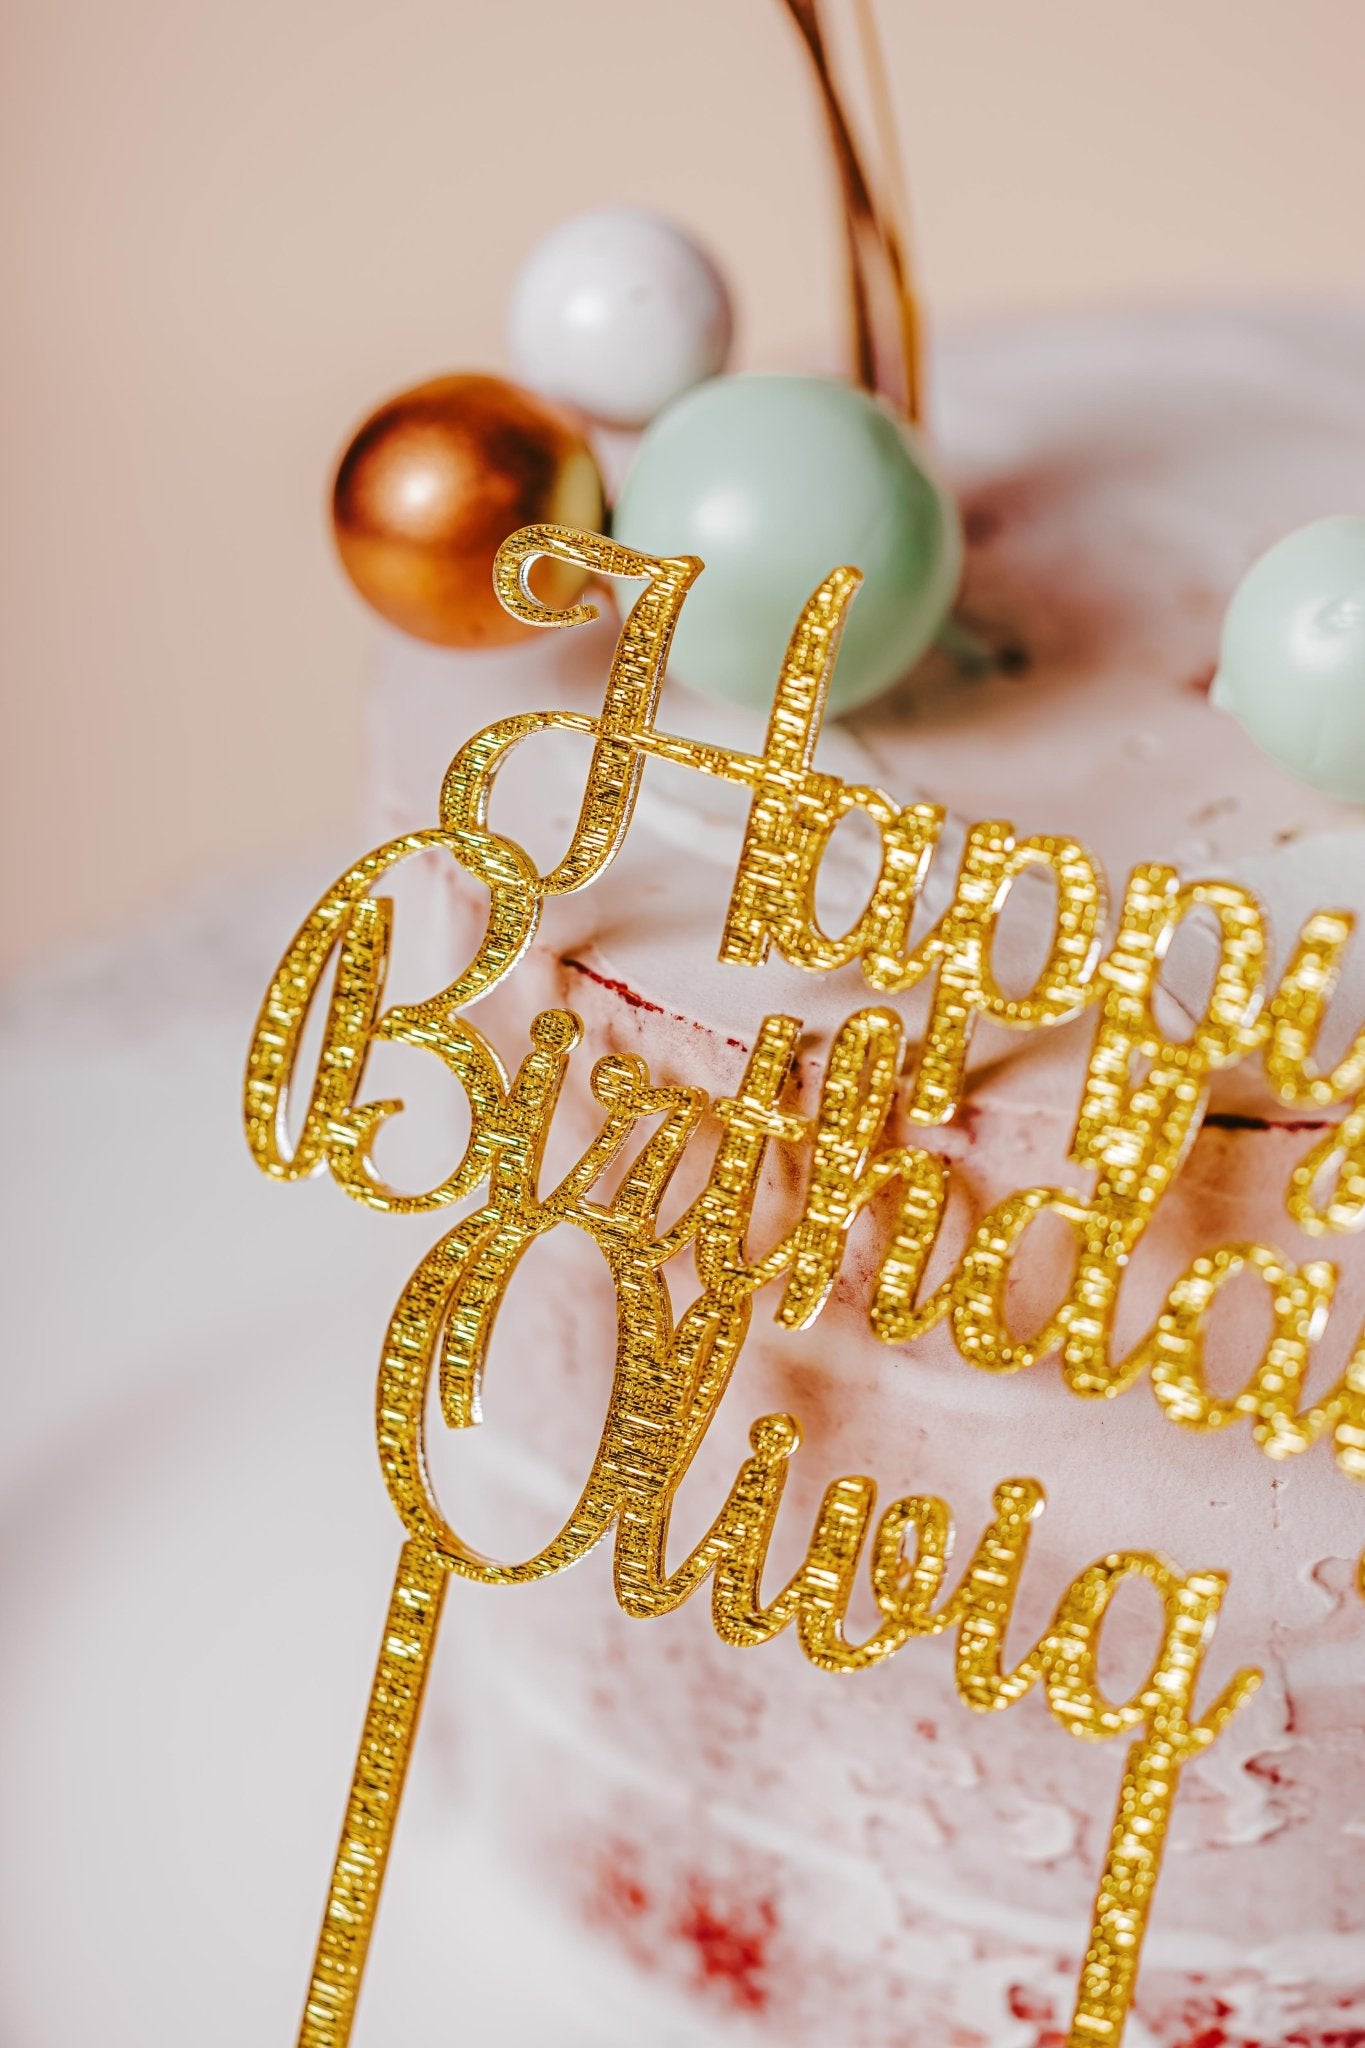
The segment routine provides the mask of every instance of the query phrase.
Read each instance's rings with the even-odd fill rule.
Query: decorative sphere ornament
[[[810,376],[739,375],[711,381],[672,405],[645,434],[617,506],[612,530],[619,540],[648,553],[699,555],[707,566],[683,606],[674,643],[673,672],[697,690],[750,707],[767,705],[798,611],[816,585],[837,565],[858,566],[865,579],[852,604],[831,686],[829,710],[843,713],[876,695],[908,670],[938,631],[956,591],[962,564],[961,526],[955,502],[935,475],[912,429],[881,402],[846,383]]]
[[[509,311],[509,347],[515,372],[534,388],[573,404],[591,417],[611,425],[640,428],[675,397],[723,369],[731,342],[732,314],[726,286],[711,259],[679,225],[645,211],[599,211],[571,219],[552,232],[527,258],[514,284]]]
[[[510,618],[494,596],[493,565],[497,549],[509,535],[527,523],[556,522],[587,530],[600,530],[605,502],[594,456],[573,420],[542,398],[493,375],[464,374],[440,377],[392,398],[362,425],[342,457],[333,491],[334,532],[342,563],[357,591],[382,617],[420,639],[451,647],[472,648],[508,643],[536,630]],[[574,602],[587,578],[579,569],[545,561],[536,572],[537,594],[556,608]]]
[[[1212,699],[1241,723],[1255,743],[1289,773],[1328,795],[1365,804],[1365,515],[1340,515],[1319,520],[1292,532],[1262,555],[1239,584],[1227,611]]]

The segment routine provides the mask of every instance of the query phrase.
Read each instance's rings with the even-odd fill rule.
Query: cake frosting
[[[973,1716],[957,1700],[947,1644],[927,1640],[851,1685],[806,1668],[789,1642],[743,1658],[714,1639],[699,1602],[656,1629],[625,1621],[601,1558],[560,1581],[461,1606],[471,1653],[435,1684],[426,1714],[479,1759],[461,1797],[490,1823],[524,1881],[629,1972],[657,1982],[687,2041],[840,2039],[863,2048],[1051,2048],[1064,2036],[1121,1766],[1116,1747],[1070,1742],[1035,1699],[1006,1716]],[[943,656],[821,739],[816,759],[851,779],[947,805],[953,819],[928,880],[928,911],[947,899],[964,821],[1007,816],[1022,833],[1068,833],[1103,861],[1114,895],[1140,859],[1246,881],[1266,904],[1279,957],[1315,907],[1365,910],[1362,813],[1291,782],[1208,699],[1223,605],[1248,561],[1294,524],[1353,505],[1365,470],[1365,319],[1169,315],[1042,324],[963,338],[935,365],[935,439],[963,505],[970,552],[958,618],[991,654],[975,674]],[[942,1325],[908,1348],[878,1343],[865,1315],[876,1232],[859,1224],[832,1300],[799,1335],[759,1314],[735,1380],[679,1501],[679,1542],[701,1535],[744,1454],[751,1418],[779,1409],[799,1416],[805,1439],[782,1514],[774,1570],[795,1560],[823,1485],[846,1471],[951,1501],[966,1555],[1002,1479],[1030,1473],[1048,1489],[1022,1588],[1017,1639],[1030,1641],[1075,1572],[1115,1548],[1145,1549],[1232,1577],[1204,1682],[1210,1695],[1241,1665],[1259,1665],[1266,1683],[1184,1780],[1146,1946],[1129,2048],[1363,2048],[1365,2031],[1365,1605],[1355,1592],[1365,1499],[1323,1445],[1272,1464],[1241,1429],[1195,1436],[1171,1425],[1143,1381],[1107,1404],[1078,1401],[1049,1362],[1006,1380],[971,1369]],[[552,902],[526,962],[476,1013],[507,1059],[519,1057],[533,1012],[557,1004],[581,1015],[591,1051],[641,1054],[656,1077],[732,1093],[764,1014],[804,1018],[802,1085],[813,1087],[834,1029],[875,997],[857,975],[718,965],[715,956],[746,814],[743,794],[651,762],[626,846],[591,889]],[[559,1525],[591,1458],[615,1346],[615,1304],[591,1249],[552,1232],[513,1283],[492,1347],[484,1427],[440,1444],[443,1486],[476,1544],[537,1546]],[[1245,1239],[1337,1260],[1341,1277],[1310,1387],[1333,1383],[1365,1318],[1365,1271],[1351,1239],[1310,1246],[1284,1214],[1284,1187],[1327,1118],[1281,1109],[1250,1064],[1220,1078],[1192,1156],[1126,1276],[1122,1326],[1139,1336],[1194,1253]],[[387,636],[371,720],[377,837],[431,823],[444,764],[477,728],[516,710],[597,710],[618,627],[607,618],[486,655],[450,654]],[[1066,1159],[1093,1020],[1030,1037],[979,1029],[960,1115],[925,1139],[951,1166],[945,1262],[981,1213],[1014,1189],[1076,1179]],[[485,893],[447,863],[400,875],[394,997],[426,994],[471,955],[484,926]],[[500,777],[491,820],[547,865],[573,830],[586,752],[562,735],[526,743]],[[1239,1282],[1220,1305],[1210,1376],[1233,1386],[1264,1343],[1264,1297]],[[660,727],[759,750],[763,717],[713,703],[669,679]],[[1010,1299],[1016,1328],[1041,1323],[1066,1283],[1065,1246],[1040,1232]],[[834,929],[858,913],[872,875],[870,851],[850,830],[830,850],[820,897]],[[1150,1659],[1152,1611],[1121,1597],[1107,1632],[1106,1670],[1121,1697]],[[997,948],[1003,974],[1027,982],[1051,897],[1020,886]],[[1173,1014],[1196,1013],[1208,964],[1192,929],[1164,974]],[[600,1120],[582,1064],[571,1081],[554,1141],[582,1145]],[[1356,948],[1333,1003],[1334,1046],[1365,1016],[1365,978]],[[766,1206],[775,1224],[797,1199],[800,1162],[774,1146]],[[439,1158],[456,1128],[432,1102],[418,1142]],[[394,1093],[420,1064],[393,1051]]]

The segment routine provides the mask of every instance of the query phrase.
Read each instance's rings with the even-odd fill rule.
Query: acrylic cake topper
[[[1365,1225],[1365,1029],[1331,1072],[1315,1064],[1315,1045],[1353,919],[1334,910],[1308,918],[1282,979],[1268,988],[1266,923],[1255,897],[1230,881],[1187,882],[1157,863],[1133,872],[1107,950],[1104,876],[1084,847],[1061,837],[1020,838],[998,819],[970,828],[949,908],[921,937],[910,927],[945,814],[821,772],[813,763],[826,693],[857,571],[834,569],[796,622],[759,756],[662,733],[654,723],[671,636],[700,562],[644,556],[597,536],[544,525],[521,530],[500,549],[495,577],[501,603],[523,622],[562,630],[595,617],[589,603],[549,612],[530,591],[528,572],[543,557],[642,585],[620,633],[598,717],[551,709],[499,719],[465,743],[446,771],[436,827],[398,837],[350,867],[310,913],[283,958],[262,1006],[245,1079],[246,1132],[261,1170],[284,1181],[327,1170],[348,1194],[376,1210],[413,1215],[483,1199],[441,1236],[402,1290],[383,1345],[375,1409],[379,1462],[405,1532],[302,2025],[302,2048],[340,2048],[348,2041],[429,1664],[451,1576],[507,1587],[563,1571],[613,1531],[616,1599],[636,1619],[669,1613],[710,1580],[714,1626],[728,1644],[756,1645],[792,1626],[805,1657],[827,1672],[865,1671],[919,1638],[956,1633],[956,1690],[974,1711],[1007,1709],[1036,1687],[1069,1734],[1129,1742],[1070,2025],[1069,2048],[1120,2041],[1183,1766],[1209,1747],[1259,1682],[1243,1670],[1211,1704],[1195,1698],[1227,1577],[1124,1550],[1078,1570],[1037,1645],[1011,1665],[1005,1640],[1043,1488],[1031,1478],[1005,1478],[965,1572],[944,1594],[952,1522],[944,1500],[911,1494],[876,1515],[873,1479],[844,1475],[827,1485],[802,1566],[778,1592],[764,1586],[764,1567],[800,1425],[786,1413],[756,1418],[748,1456],[700,1543],[679,1563],[669,1557],[671,1504],[739,1362],[757,1289],[779,1282],[778,1324],[804,1330],[821,1315],[856,1217],[874,1203],[886,1234],[868,1312],[878,1338],[902,1346],[944,1321],[970,1366],[1011,1374],[1053,1353],[1077,1396],[1116,1396],[1145,1374],[1169,1419],[1200,1432],[1247,1420],[1260,1451],[1281,1459],[1328,1440],[1343,1474],[1365,1480],[1365,1334],[1335,1389],[1305,1404],[1308,1357],[1330,1308],[1335,1268],[1243,1242],[1201,1255],[1175,1283],[1153,1328],[1125,1359],[1112,1354],[1123,1272],[1194,1142],[1214,1072],[1259,1052],[1273,1093],[1289,1105],[1352,1105],[1294,1168],[1285,1203],[1309,1235],[1341,1236]],[[549,899],[591,886],[623,847],[646,763],[654,758],[741,785],[751,801],[719,947],[722,961],[758,968],[771,951],[813,973],[857,964],[879,996],[927,985],[929,1020],[916,1048],[891,1007],[861,1008],[834,1035],[813,1114],[790,1101],[800,1019],[764,1017],[735,1095],[717,1101],[626,1056],[602,1057],[591,1072],[601,1131],[554,1188],[542,1187],[543,1147],[583,1026],[568,1010],[541,1012],[513,1071],[466,1014],[522,960]],[[618,1345],[602,1437],[575,1509],[536,1556],[509,1563],[473,1551],[437,1500],[423,1453],[432,1390],[448,1427],[479,1423],[481,1373],[500,1303],[526,1249],[560,1225],[585,1232],[601,1254],[617,1299]],[[1098,1016],[1070,1152],[1094,1190],[1022,1189],[982,1218],[952,1273],[924,1286],[946,1199],[948,1167],[933,1151],[887,1138],[894,1110],[909,1127],[942,1125],[960,1104],[969,1040],[981,1017],[1022,1032],[1053,1028],[1093,1005]],[[393,905],[371,891],[404,861],[435,849],[489,892],[487,927],[474,958],[443,988],[419,1003],[383,1006]],[[362,1098],[368,1050],[381,1042],[425,1050],[456,1078],[470,1106],[464,1155],[436,1188],[407,1194],[385,1184],[372,1160],[375,1136],[402,1103]],[[515,746],[554,727],[592,739],[584,797],[568,851],[548,874],[488,823],[493,780]],[[1069,1225],[1077,1248],[1072,1288],[1045,1329],[1025,1343],[1009,1330],[1006,1295],[1014,1250],[1044,1211]],[[1236,1396],[1215,1394],[1202,1371],[1206,1321],[1222,1287],[1240,1271],[1260,1275],[1273,1313],[1270,1341]],[[992,972],[992,936],[1014,881],[1035,866],[1051,873],[1057,895],[1050,953],[1031,991],[1007,996]],[[1130,1577],[1155,1587],[1163,1616],[1149,1675],[1127,1701],[1106,1698],[1096,1670],[1108,1607]],[[859,811],[880,835],[881,869],[862,915],[837,937],[818,922],[815,881],[835,827]],[[1194,913],[1215,924],[1219,951],[1203,1015],[1172,1041],[1152,1012],[1160,965],[1175,930]],[[748,1233],[769,1147],[801,1147],[809,1162],[801,1217],[757,1255]],[[721,1130],[702,1192],[664,1229],[659,1206],[708,1108]],[[334,959],[316,1067],[292,1135],[285,1122],[308,1012]],[[851,1640],[846,1614],[864,1555],[879,1618],[869,1637]],[[688,1253],[700,1293],[675,1317],[663,1269]],[[615,1165],[615,1193],[593,1199]]]

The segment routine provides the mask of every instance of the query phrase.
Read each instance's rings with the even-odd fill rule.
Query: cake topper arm
[[[402,1546],[384,1627],[298,2038],[298,2048],[348,2048],[372,1934],[449,1577],[436,1551],[414,1536]]]
[[[894,398],[917,425],[923,418],[922,340],[920,311],[910,272],[904,187],[887,84],[885,64],[870,0],[856,0],[857,25],[883,163],[880,187],[873,184],[834,73],[817,0],[784,0],[810,60],[821,96],[844,216],[854,376],[864,389]]]

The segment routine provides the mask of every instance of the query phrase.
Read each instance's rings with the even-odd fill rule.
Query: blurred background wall
[[[4,961],[34,960],[66,941],[134,921],[215,876],[236,875],[348,831],[357,810],[368,622],[331,563],[324,510],[330,467],[348,429],[382,394],[443,368],[502,365],[502,303],[520,254],[559,217],[591,205],[636,203],[675,212],[710,239],[740,287],[743,360],[771,361],[834,348],[841,332],[837,242],[809,83],[778,0],[7,0],[0,26],[0,160],[3,164],[3,375],[0,379],[0,673],[4,696]],[[1365,287],[1365,3],[1333,0],[878,0],[910,173],[922,283],[938,323],[1018,310],[1183,299],[1341,298]]]

